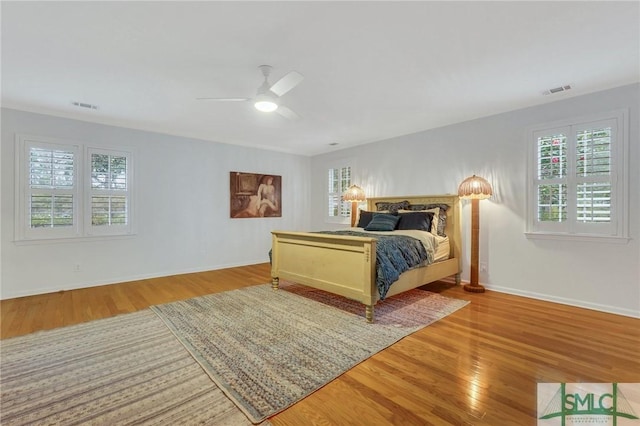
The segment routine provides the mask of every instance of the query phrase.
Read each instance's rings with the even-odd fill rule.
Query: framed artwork
[[[274,175],[238,172],[232,171],[230,174],[230,218],[237,218],[281,217],[281,176]]]

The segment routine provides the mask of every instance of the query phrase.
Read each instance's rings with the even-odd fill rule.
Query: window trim
[[[112,147],[104,148],[69,139],[38,136],[27,134],[15,134],[15,140],[14,229],[14,243],[22,244],[99,240],[128,237],[136,233],[135,206],[135,178],[134,161],[136,154],[135,149],[124,147]],[[74,152],[74,221],[73,226],[62,228],[31,228],[28,222],[29,213],[30,175],[29,160],[32,146],[42,146],[58,148]],[[97,227],[92,226],[87,201],[90,205],[90,177],[91,171],[90,152],[103,151],[127,155],[128,203],[128,224],[124,226],[108,226],[95,232]]]
[[[628,119],[629,113],[627,108],[564,120],[540,124],[527,128],[526,132],[527,154],[527,186],[526,225],[525,236],[530,239],[557,240],[569,240],[589,242],[624,243],[628,242],[629,174],[628,155],[629,143]],[[612,168],[616,174],[610,178],[611,185],[615,188],[612,199],[612,229],[610,233],[595,233],[579,232],[586,227],[579,223],[572,217],[573,222],[562,230],[554,230],[549,227],[545,229],[536,229],[537,198],[536,185],[537,135],[543,132],[549,134],[552,130],[573,128],[572,132],[568,134],[570,146],[567,154],[571,159],[571,153],[575,151],[576,142],[574,137],[578,129],[584,129],[589,123],[596,123],[614,120],[616,124],[616,137],[612,150]]]

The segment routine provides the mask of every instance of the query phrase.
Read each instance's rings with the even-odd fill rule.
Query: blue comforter
[[[424,245],[417,239],[408,236],[400,235],[381,235],[348,230],[344,231],[325,231],[319,232],[325,234],[334,234],[376,238],[376,283],[381,300],[384,300],[391,284],[397,280],[402,273],[418,265],[426,260],[433,261],[429,257]]]

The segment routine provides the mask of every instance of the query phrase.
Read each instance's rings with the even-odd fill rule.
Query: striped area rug
[[[287,408],[367,358],[423,327],[465,306],[469,302],[449,298],[421,290],[414,290],[387,299],[376,306],[376,322],[368,325],[363,317],[363,306],[356,302],[297,285],[283,286],[281,291],[272,291],[269,285],[261,285],[152,307],[221,389],[233,400],[252,422],[257,423]]]
[[[68,327],[45,331],[0,341],[0,422],[3,426],[14,425],[194,425],[251,425],[246,417],[216,386],[154,312],[147,310]]]

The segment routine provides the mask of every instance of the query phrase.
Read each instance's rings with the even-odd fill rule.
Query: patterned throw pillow
[[[393,231],[401,217],[395,215],[389,214],[376,214],[368,225],[364,229],[367,231]]]
[[[405,201],[393,203],[389,202],[377,202],[376,207],[378,211],[388,210],[390,214],[395,214],[401,209],[409,209],[410,203],[408,200],[403,200]]]

